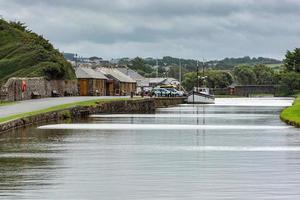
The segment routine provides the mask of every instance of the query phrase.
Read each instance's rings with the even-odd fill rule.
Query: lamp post
[[[78,63],[77,59],[78,57],[77,52],[74,57],[75,59],[75,68],[77,68],[77,63],[78,65],[77,61]]]

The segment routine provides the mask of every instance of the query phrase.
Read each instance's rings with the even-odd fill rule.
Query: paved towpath
[[[37,99],[33,100],[29,100],[17,102],[15,104],[11,104],[2,106],[0,106],[0,118],[7,117],[13,115],[29,112],[50,108],[51,107],[60,105],[65,104],[77,102],[98,99],[113,99],[124,98],[124,96],[106,96],[96,97],[92,96],[94,97],[67,97],[49,98]]]

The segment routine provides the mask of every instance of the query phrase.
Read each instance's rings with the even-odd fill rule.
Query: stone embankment
[[[66,109],[49,112],[35,115],[14,120],[2,123],[0,123],[0,133],[10,130],[39,123],[51,122],[52,121],[68,119],[73,119],[86,117],[92,114],[106,114],[129,113],[154,113],[156,108],[166,107],[170,106],[174,106],[183,103],[185,98],[146,98],[148,99],[129,100],[119,101],[101,102],[96,105],[92,106],[78,106]]]

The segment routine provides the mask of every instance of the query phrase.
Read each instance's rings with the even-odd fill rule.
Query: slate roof
[[[108,80],[108,79],[103,73],[96,71],[91,68],[85,67],[79,67],[75,70],[76,76],[77,78],[82,79],[101,79]]]
[[[149,79],[144,77],[137,72],[133,70],[128,68],[123,67],[121,68],[117,68],[117,70],[128,76],[137,82],[137,86],[141,87],[145,87],[149,86]]]
[[[158,85],[162,84],[163,85],[178,85],[179,83],[179,81],[177,79],[173,78],[149,78],[150,85],[151,84]]]
[[[119,67],[121,68],[116,68],[117,70],[130,77],[135,80],[139,80],[144,79],[146,78],[144,77],[135,71],[131,69],[123,67]]]
[[[109,75],[113,77],[121,82],[134,83],[136,83],[136,81],[125,74],[124,74],[115,68],[103,67],[99,67],[98,69],[97,67],[97,71],[101,72],[106,75]]]
[[[159,84],[166,80],[166,78],[149,78],[149,81],[150,83]]]

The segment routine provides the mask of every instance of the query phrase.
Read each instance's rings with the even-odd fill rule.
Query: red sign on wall
[[[27,87],[26,83],[27,82],[23,80],[22,83],[21,88],[23,93],[24,92],[25,92]]]

